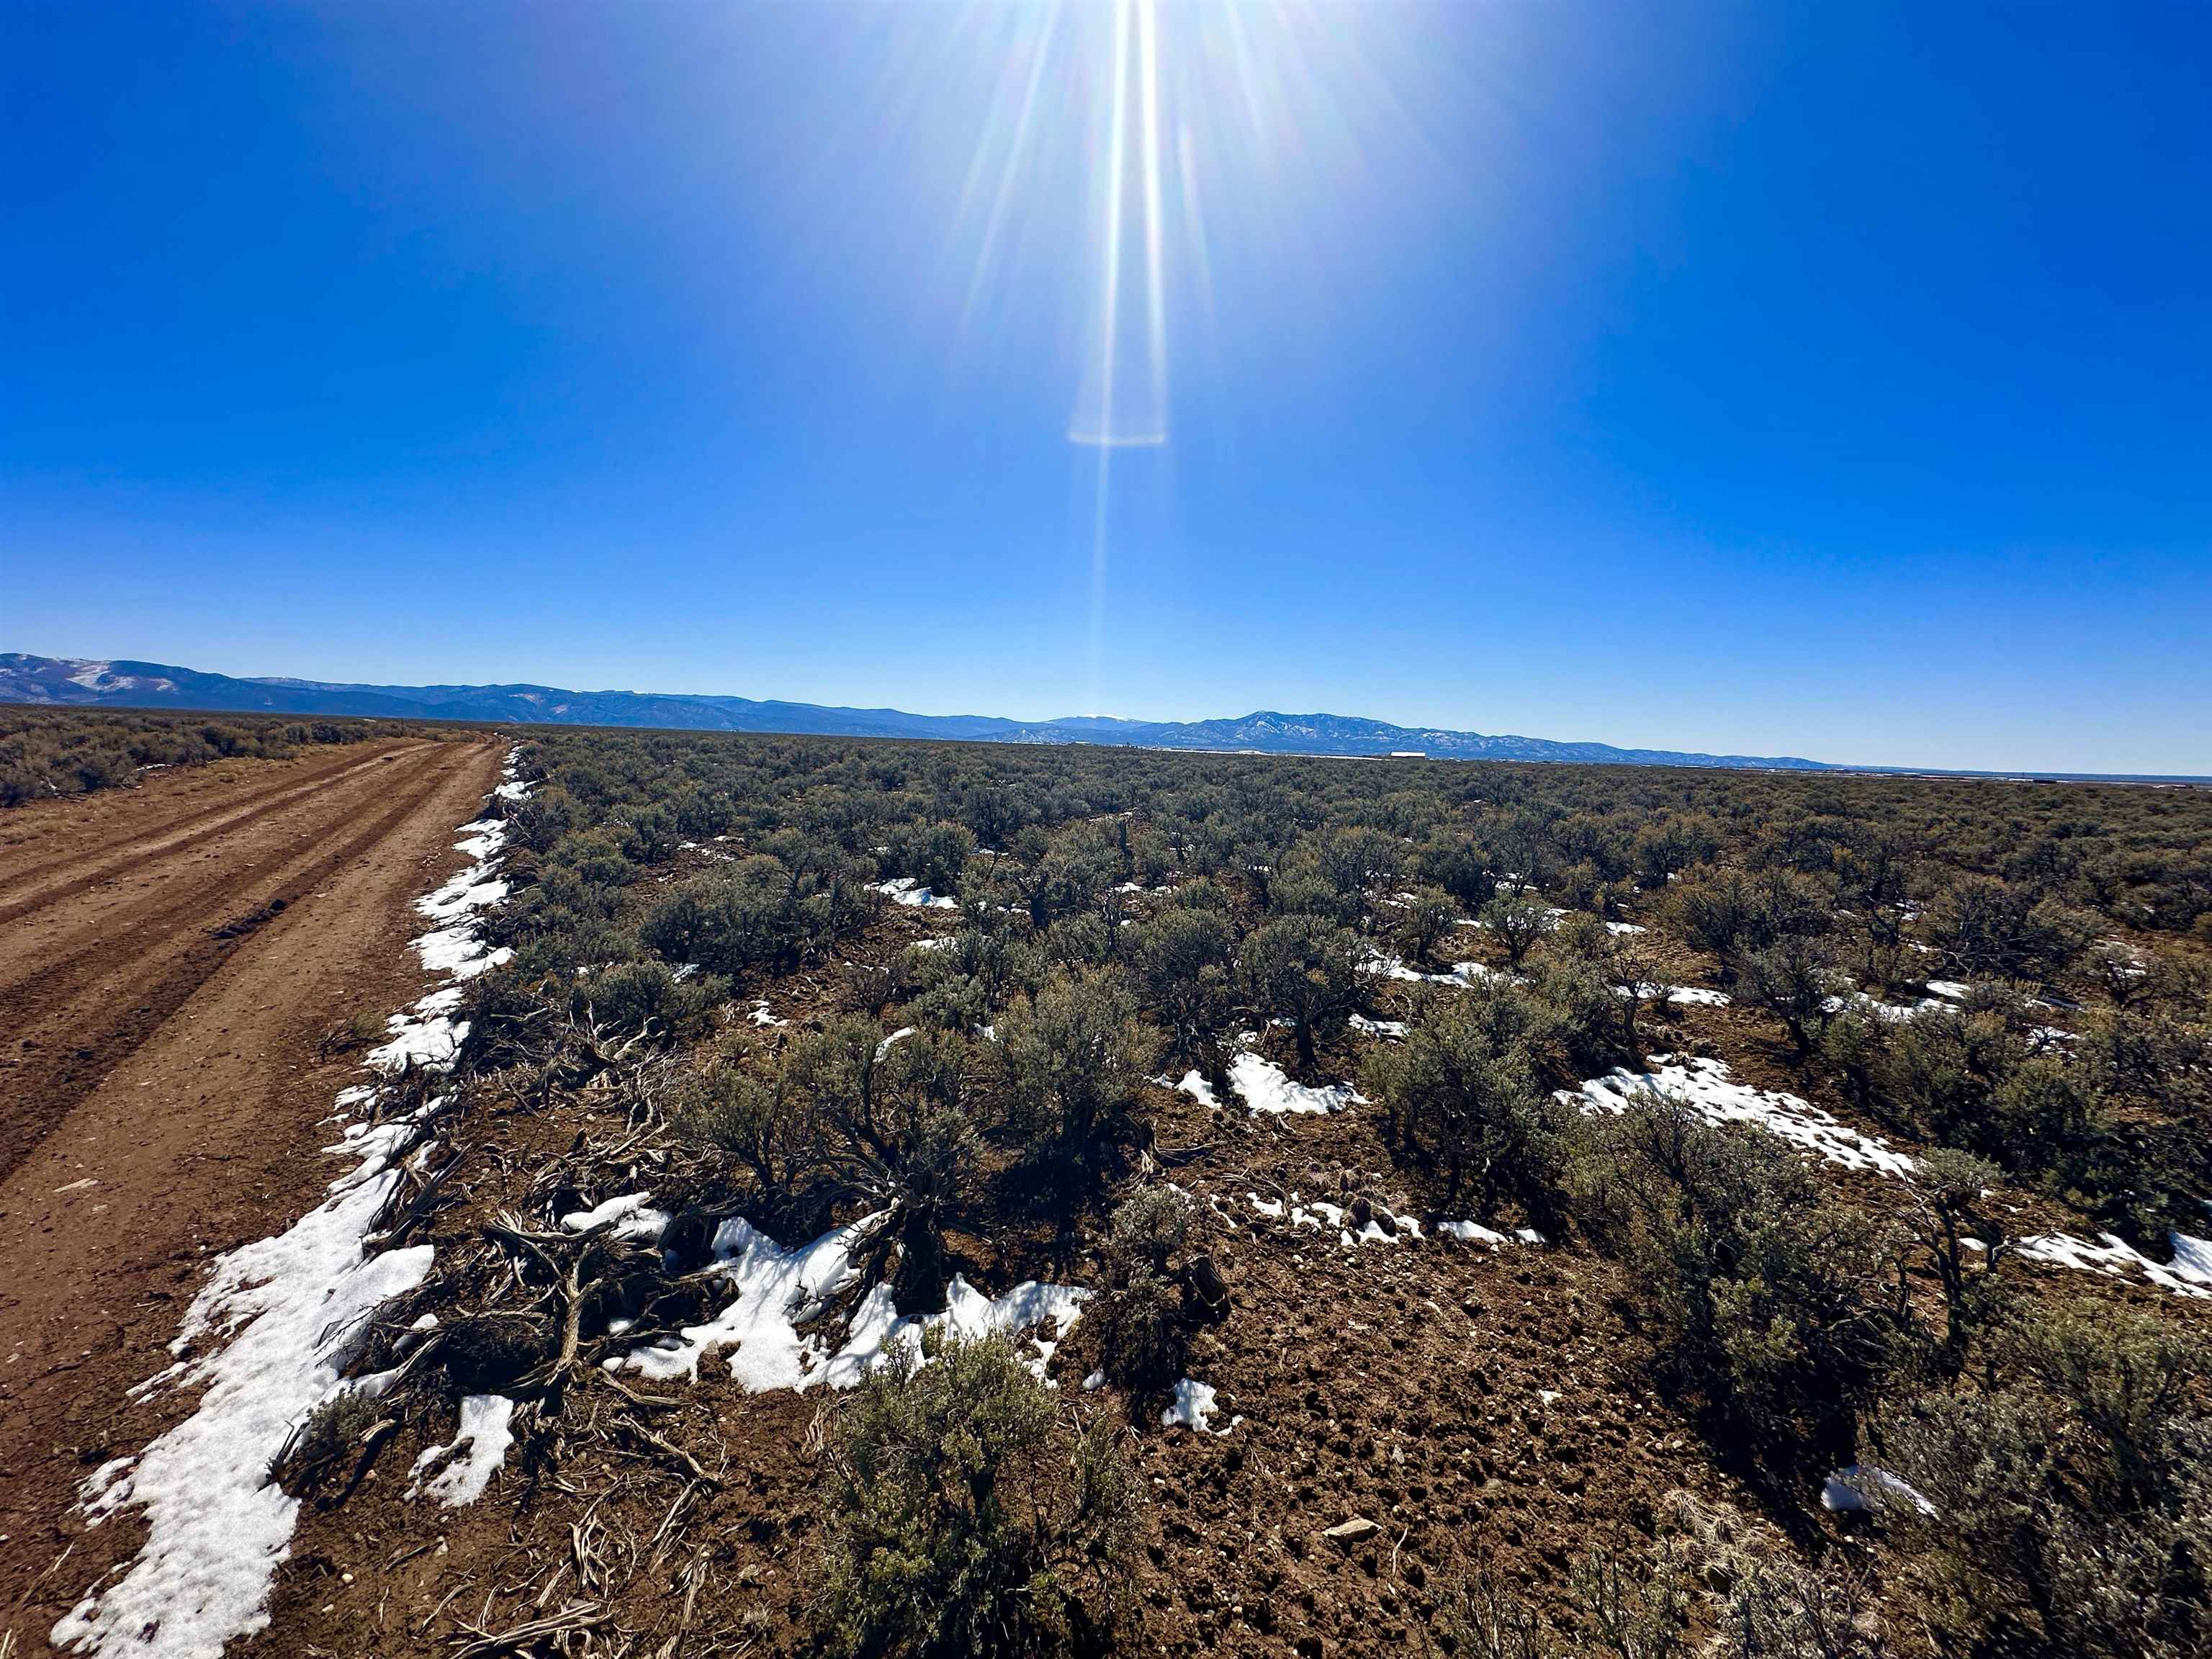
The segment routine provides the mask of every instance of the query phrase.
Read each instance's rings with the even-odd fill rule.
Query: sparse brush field
[[[2212,1630],[2212,792],[566,732],[522,744],[477,971],[459,992],[459,1055],[394,1072],[372,1107],[394,1177],[371,1249],[418,1251],[419,1283],[383,1304],[273,1471],[302,1508],[264,1644],[297,1653],[1476,1655],[2196,1655]]]
[[[202,765],[230,758],[283,758],[313,746],[356,743],[425,731],[389,720],[244,714],[189,714],[142,711],[102,712],[0,705],[0,808],[134,785],[151,769]]]

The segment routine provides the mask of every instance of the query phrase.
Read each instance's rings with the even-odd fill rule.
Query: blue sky
[[[1204,717],[1274,707],[1565,738],[1901,763],[2212,774],[2212,12],[2178,6],[988,4],[10,6],[1,19],[0,649],[163,659],[224,672],[398,682],[516,680],[1004,714]]]

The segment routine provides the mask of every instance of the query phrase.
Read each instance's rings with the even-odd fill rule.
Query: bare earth
[[[141,787],[21,810],[0,821],[0,1652],[41,1652],[54,1620],[141,1539],[128,1518],[88,1530],[70,1509],[77,1485],[99,1463],[142,1447],[191,1402],[131,1403],[127,1389],[168,1364],[167,1346],[211,1255],[280,1230],[319,1200],[334,1170],[319,1152],[334,1093],[358,1074],[358,1055],[318,1060],[319,1040],[357,1012],[380,1017],[419,995],[425,980],[405,942],[422,927],[408,902],[465,862],[451,844],[497,781],[502,745],[490,739],[349,745],[287,762],[240,762],[155,778]]]

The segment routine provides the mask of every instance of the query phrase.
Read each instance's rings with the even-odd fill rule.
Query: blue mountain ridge
[[[401,686],[228,676],[139,660],[67,659],[0,653],[0,703],[428,719],[483,724],[550,724],[1037,744],[1081,743],[1175,750],[1371,757],[1417,752],[1431,757],[1804,770],[1832,769],[1805,757],[1718,755],[1401,726],[1361,717],[1259,711],[1235,719],[1162,723],[1091,716],[1031,722],[982,715],[935,715],[706,695],[572,690],[530,684]]]

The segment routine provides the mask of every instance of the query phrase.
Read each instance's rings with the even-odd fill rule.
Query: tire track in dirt
[[[465,747],[439,745],[368,774],[329,782],[312,798],[295,804],[302,817],[280,827],[261,816],[240,830],[241,842],[204,851],[222,872],[212,879],[173,879],[162,864],[149,866],[149,885],[176,888],[175,896],[118,922],[117,912],[131,910],[127,893],[57,900],[59,915],[17,925],[0,949],[0,1006],[9,1011],[6,1040],[14,1052],[0,1059],[0,1177],[4,1177],[69,1111],[184,1003],[256,929],[251,919],[286,909],[416,813],[471,757]],[[214,936],[226,926],[243,929],[230,938]]]
[[[385,764],[374,777],[335,779],[291,799],[270,803],[240,822],[193,837],[112,877],[77,883],[28,904],[0,940],[0,997],[41,982],[49,991],[83,969],[82,956],[125,934],[141,942],[162,936],[185,914],[221,907],[261,880],[275,880],[303,854],[327,847],[331,836],[372,804],[389,801],[392,787],[416,787],[440,756],[433,750]]]
[[[17,862],[0,849],[0,923],[9,922],[36,908],[123,873],[133,864],[156,854],[178,850],[243,824],[312,793],[341,778],[413,750],[379,745],[376,752],[349,751],[303,771],[294,770],[178,819],[159,823],[155,829],[106,838],[94,848],[75,844],[57,856]],[[47,885],[59,877],[63,885]]]
[[[141,951],[173,933],[179,918],[239,903],[257,882],[281,877],[284,865],[271,870],[271,859],[292,860],[327,842],[346,805],[359,806],[350,791],[343,801],[333,792],[352,780],[333,780],[291,799],[270,804],[240,822],[167,848],[165,854],[109,880],[106,890],[88,892],[101,878],[94,877],[27,905],[0,944],[0,996],[11,1006],[27,1006],[25,998],[48,1003],[105,967],[118,935],[127,935]],[[424,754],[404,770],[410,787],[421,781],[420,765],[436,757]],[[397,769],[388,766],[378,774],[377,785],[390,781]],[[231,836],[252,836],[251,845],[225,845]]]
[[[453,849],[455,827],[477,814],[496,779],[503,744],[451,742],[362,776],[329,776],[318,796],[200,850],[155,855],[188,890],[134,912],[124,907],[91,941],[108,967],[68,974],[71,993],[44,1004],[43,1022],[106,1030],[115,1039],[97,1080],[75,1079],[73,1105],[33,1097],[29,1134],[0,1185],[0,1651],[42,1652],[51,1625],[100,1572],[135,1551],[143,1528],[126,1516],[90,1528],[73,1506],[80,1482],[100,1461],[139,1450],[193,1404],[167,1394],[134,1401],[131,1389],[165,1366],[179,1317],[215,1254],[282,1231],[321,1200],[333,1170],[320,1152],[333,1095],[359,1074],[356,1060],[319,1058],[316,1038],[349,1013],[386,1013],[419,995],[426,977],[405,943],[424,926],[409,902],[467,861]],[[207,939],[206,927],[286,894],[294,902],[232,940]],[[9,1123],[26,1121],[21,1067],[0,1074]],[[8,961],[3,979],[24,988],[21,961]],[[180,787],[179,823],[194,803]]]

